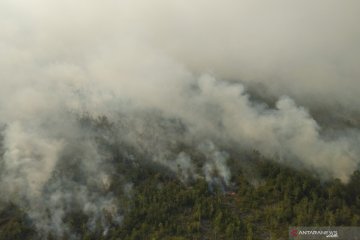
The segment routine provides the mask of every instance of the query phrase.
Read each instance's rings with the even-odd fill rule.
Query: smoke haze
[[[58,1],[52,0],[0,0],[0,101],[1,145],[1,190],[7,198],[26,208],[39,229],[45,233],[51,232],[60,236],[68,231],[63,222],[63,215],[71,208],[79,208],[89,216],[89,229],[99,221],[105,226],[108,220],[104,216],[104,211],[121,224],[121,206],[115,202],[111,186],[113,177],[122,179],[122,173],[116,173],[112,166],[113,157],[108,145],[114,146],[136,165],[144,159],[160,164],[176,174],[185,183],[197,178],[203,178],[211,184],[229,185],[232,173],[227,165],[228,154],[223,146],[241,151],[245,149],[256,150],[266,157],[297,167],[311,170],[323,178],[339,178],[345,183],[360,164],[360,110],[360,69],[357,65],[360,61],[360,2],[355,0],[341,1],[330,0],[306,1],[197,0],[193,1],[97,0]],[[112,125],[110,130],[98,131],[83,119],[100,119],[103,115]],[[201,159],[200,163],[194,162],[193,154],[178,148],[181,144],[192,146]],[[124,195],[131,196],[131,183],[123,179]],[[72,166],[82,174],[76,179],[77,173],[61,172],[66,166]],[[333,130],[327,126],[333,126],[341,126]]]

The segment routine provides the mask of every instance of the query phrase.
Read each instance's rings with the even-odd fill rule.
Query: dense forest
[[[355,171],[346,185],[337,179],[323,180],[310,171],[298,170],[263,157],[256,151],[247,154],[242,162],[236,159],[236,154],[232,154],[228,161],[232,175],[230,184],[226,185],[221,181],[208,182],[203,178],[195,178],[184,182],[173,172],[161,165],[150,161],[135,162],[130,160],[123,151],[116,148],[99,137],[98,141],[112,150],[114,171],[113,180],[107,191],[112,193],[121,209],[121,220],[116,220],[104,211],[103,223],[98,219],[93,228],[89,228],[89,216],[75,206],[62,218],[68,230],[60,239],[105,239],[113,240],[118,239],[130,240],[143,239],[170,239],[174,240],[199,239],[287,239],[289,226],[360,226],[360,171]],[[35,239],[58,239],[59,237],[50,232],[45,236],[37,231],[32,220],[27,214],[27,210],[10,201],[2,201],[0,215],[0,240]],[[82,169],[74,163],[70,166],[65,166],[62,170],[66,177],[78,181]],[[112,128],[103,118],[100,128]],[[132,182],[127,191],[123,190],[124,182]],[[118,172],[123,175],[116,178]]]

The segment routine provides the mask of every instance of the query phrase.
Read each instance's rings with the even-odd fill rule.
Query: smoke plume
[[[68,211],[81,211],[88,217],[88,229],[96,229],[97,225],[108,226],[110,221],[121,224],[123,210],[115,195],[130,196],[132,182],[126,179],[124,170],[113,169],[116,154],[121,161],[137,166],[145,162],[156,163],[166,168],[186,184],[203,177],[211,186],[217,185],[225,187],[231,183],[231,172],[227,164],[230,155],[226,150],[235,149],[240,155],[242,150],[253,149],[270,159],[295,167],[310,170],[325,179],[338,178],[345,183],[360,164],[360,112],[358,107],[360,103],[360,68],[356,65],[360,60],[359,0],[338,1],[334,0],[304,1],[197,0],[193,1],[137,0],[109,1],[0,0],[0,118],[1,130],[0,187],[3,197],[27,209],[29,216],[42,233],[62,236],[71,232],[63,219]],[[112,188],[114,180],[123,185],[124,192],[116,193]]]

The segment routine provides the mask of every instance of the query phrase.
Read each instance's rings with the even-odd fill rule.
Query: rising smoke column
[[[1,173],[0,187],[5,197],[28,210],[38,229],[46,233],[53,232],[60,236],[69,231],[63,221],[64,216],[76,206],[91,217],[88,223],[90,230],[97,221],[107,224],[103,212],[109,212],[120,223],[121,218],[110,187],[113,180],[112,152],[102,146],[101,139],[123,152],[130,146],[129,160],[142,161],[137,155],[166,167],[186,183],[201,177],[209,182],[218,181],[228,185],[230,177],[227,161],[228,155],[220,146],[234,146],[238,149],[256,149],[266,157],[294,166],[310,169],[324,178],[336,177],[346,182],[353,171],[359,167],[359,125],[325,136],[321,125],[307,110],[324,106],[332,113],[334,103],[352,118],[358,116],[360,71],[356,64],[360,58],[358,1],[303,1],[296,3],[280,0],[271,3],[267,1],[207,1],[199,0],[190,2],[157,0],[149,2],[143,0],[127,1],[47,1],[1,0],[0,5],[0,92],[0,121],[2,126]],[[104,115],[115,125],[110,134],[84,127],[79,119],[87,114],[94,119]],[[263,98],[275,98],[274,107],[252,99],[247,87],[260,82],[266,90]],[[190,152],[176,148],[181,144],[193,147],[202,160],[199,169]],[[67,166],[79,172],[66,172]]]

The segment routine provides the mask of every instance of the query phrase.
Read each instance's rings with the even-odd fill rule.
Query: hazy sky
[[[169,71],[172,65],[178,64],[190,72],[198,74],[210,73],[221,79],[262,82],[277,94],[291,94],[299,100],[311,99],[326,102],[338,102],[355,109],[360,102],[358,95],[360,89],[358,64],[360,60],[360,14],[360,2],[355,0],[341,1],[337,0],[297,1],[278,0],[272,1],[229,0],[221,1],[196,0],[191,2],[176,0],[172,1],[158,0],[151,1],[139,0],[76,1],[34,0],[30,1],[18,0],[0,0],[1,44],[0,49],[3,57],[1,61],[2,79],[9,78],[5,74],[13,68],[24,71],[29,70],[28,78],[35,78],[32,67],[39,69],[56,64],[71,65],[67,68],[80,68],[88,79],[99,73],[103,83],[117,77],[116,82],[135,81],[140,85],[144,75],[148,78],[158,78],[159,72],[153,68],[164,68]],[[167,84],[173,84],[170,79]]]

